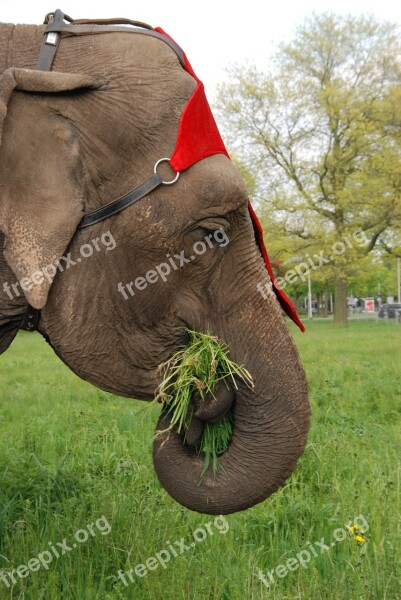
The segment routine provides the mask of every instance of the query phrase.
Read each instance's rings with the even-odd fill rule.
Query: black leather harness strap
[[[106,33],[133,33],[151,36],[161,40],[170,46],[174,51],[178,57],[183,66],[185,63],[184,55],[181,48],[172,40],[168,37],[154,30],[151,26],[144,23],[133,21],[126,19],[115,19],[94,21],[84,20],[71,21],[68,23],[64,22],[65,17],[60,10],[55,11],[53,20],[51,20],[52,14],[48,15],[49,20],[45,32],[45,41],[48,36],[53,34],[62,35],[92,35]],[[58,18],[60,14],[64,16],[62,19]]]
[[[60,42],[60,35],[57,33],[48,33],[46,32],[44,36],[40,53],[37,65],[37,70],[50,71]],[[61,10],[57,9],[54,14],[48,15],[49,19],[56,24],[63,23],[64,15]]]
[[[20,326],[20,329],[30,332],[37,330],[38,323],[40,318],[40,310],[34,308],[30,305],[28,305],[28,308],[25,314],[22,322]]]
[[[117,214],[129,206],[133,204],[148,194],[164,182],[158,173],[155,173],[144,182],[125,195],[111,202],[92,212],[85,215],[79,225],[77,229],[83,229],[110,217],[111,216]]]

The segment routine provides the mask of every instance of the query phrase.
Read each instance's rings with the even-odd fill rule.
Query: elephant
[[[293,471],[306,443],[310,417],[306,377],[281,308],[290,306],[266,268],[267,264],[243,181],[223,146],[200,83],[183,54],[179,55],[168,36],[151,29],[117,30],[100,35],[63,33],[50,71],[36,68],[47,25],[1,25],[0,30],[0,354],[8,348],[30,311],[37,316],[35,326],[63,362],[77,375],[100,389],[128,398],[151,401],[160,382],[160,366],[188,342],[188,330],[211,333],[226,343],[232,360],[246,367],[253,377],[253,390],[240,379],[228,391],[218,386],[204,405],[192,400],[193,413],[186,442],[169,424],[170,414],[162,410],[154,443],[154,464],[158,479],[172,497],[188,509],[208,514],[227,514],[255,506],[278,489]],[[199,485],[204,460],[194,448],[205,423],[217,421],[230,408],[233,415],[233,435],[227,451],[220,456],[217,476],[208,471]],[[97,211],[145,181],[153,171],[164,181],[132,205],[88,227],[80,227],[84,215]],[[198,153],[196,161],[177,170],[171,159],[179,136],[191,135],[192,128],[199,132],[184,151]],[[209,122],[204,132],[194,113],[182,124],[182,118],[198,92],[200,114]],[[266,293],[256,291],[262,282]]]

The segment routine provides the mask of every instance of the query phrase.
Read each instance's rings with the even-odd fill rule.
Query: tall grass
[[[0,600],[121,600],[275,599],[279,600],[400,599],[401,484],[400,469],[401,441],[401,403],[400,343],[401,327],[374,323],[352,323],[347,331],[334,330],[329,323],[312,323],[303,336],[292,327],[309,380],[312,409],[312,424],[308,445],[293,476],[279,492],[251,510],[225,517],[230,528],[224,535],[209,523],[215,518],[188,511],[173,501],[158,484],[151,462],[152,439],[160,408],[103,393],[69,373],[38,334],[21,333],[9,351],[0,358],[0,569],[13,570],[66,537],[68,544],[77,532],[104,515],[112,528],[108,535],[96,535],[50,564],[22,578],[9,590],[0,578]],[[316,541],[332,542],[335,529],[343,527],[361,513],[369,525],[362,544],[350,532],[344,540],[283,577],[276,576],[269,590],[260,578]],[[137,575],[127,588],[117,574],[136,567],[183,537],[190,549],[141,577]],[[204,540],[192,546],[188,543],[200,528],[208,532]]]

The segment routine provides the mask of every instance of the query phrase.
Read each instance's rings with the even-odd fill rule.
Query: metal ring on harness
[[[166,181],[162,180],[162,184],[165,185],[171,185],[175,183],[176,183],[179,178],[180,174],[180,172],[176,172],[176,175],[174,179],[170,181]],[[169,162],[170,160],[170,158],[160,158],[156,163],[154,167],[154,174],[157,174],[157,169],[159,165],[160,164],[164,162]]]

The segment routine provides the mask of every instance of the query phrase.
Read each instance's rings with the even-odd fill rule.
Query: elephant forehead
[[[206,211],[207,215],[209,210],[214,211],[219,208],[221,213],[230,212],[238,208],[245,202],[247,197],[244,183],[230,160],[225,156],[221,154],[216,154],[198,162],[183,173],[183,182],[190,193],[187,195],[192,205],[187,208],[200,212]]]

